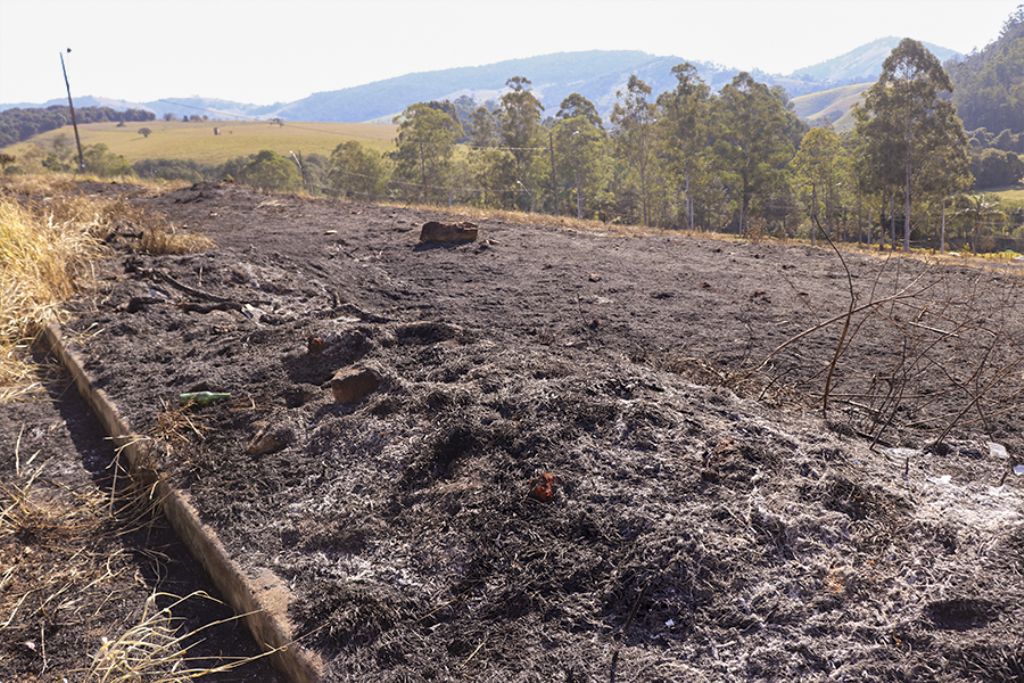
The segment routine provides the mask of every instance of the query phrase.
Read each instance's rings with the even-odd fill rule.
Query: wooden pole
[[[59,53],[63,75],[65,82],[67,92],[70,114],[74,131],[78,157],[78,166],[80,172],[84,172],[85,168],[84,159],[76,118],[69,82],[63,57],[63,53]],[[70,52],[70,48],[67,50]]]

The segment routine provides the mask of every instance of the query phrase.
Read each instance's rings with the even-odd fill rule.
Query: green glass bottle
[[[219,392],[202,391],[198,392],[189,392],[179,394],[179,400],[181,405],[196,404],[194,405],[204,406],[230,398],[232,394],[224,392]]]

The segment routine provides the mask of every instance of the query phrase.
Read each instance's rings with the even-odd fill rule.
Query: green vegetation
[[[458,121],[449,114],[426,104],[418,104],[410,106],[400,119],[397,143],[398,148],[393,155],[396,164],[395,180],[414,191],[405,193],[411,196],[414,192],[416,201],[444,201],[444,191],[450,180],[452,158],[456,142],[462,131]]]
[[[963,62],[951,66],[950,74],[955,86],[954,101],[967,129],[985,128],[990,131],[1001,131],[1024,132],[1024,5],[1020,5],[1006,22],[999,38],[979,52],[968,57]]]
[[[354,140],[369,148],[383,153],[393,147],[395,126],[387,124],[310,123],[286,123],[282,126],[267,122],[153,121],[146,124],[152,133],[144,137],[135,126],[119,126],[114,122],[79,125],[83,145],[105,144],[112,153],[123,155],[130,163],[146,159],[165,159],[188,160],[204,164],[220,164],[238,156],[251,154],[267,149],[286,156],[291,150],[328,155],[341,141]],[[39,135],[26,142],[4,148],[5,152],[21,158],[33,145],[49,146],[57,139],[71,132],[62,128]],[[214,134],[215,127],[220,134]]]

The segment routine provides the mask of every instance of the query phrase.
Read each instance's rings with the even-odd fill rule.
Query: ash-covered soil
[[[1024,522],[1021,513],[1023,479],[1012,472],[1024,452],[1020,408],[1024,347],[1019,270],[849,254],[856,313],[843,338],[841,320],[773,350],[818,323],[842,315],[850,306],[846,271],[829,250],[665,235],[630,236],[481,220],[481,242],[457,247],[419,247],[418,225],[444,215],[419,210],[270,196],[231,186],[204,185],[156,196],[135,192],[133,200],[217,241],[211,254],[147,257],[124,252],[105,264],[103,294],[78,304],[70,330],[94,373],[139,430],[154,439],[161,459],[239,558],[256,571],[268,567],[287,581],[295,594],[290,613],[304,642],[324,658],[328,680],[752,680],[999,681],[1024,679]],[[357,364],[379,372],[381,387],[355,406],[335,405],[328,384],[334,371]],[[230,401],[180,414],[174,407],[179,391],[232,391]],[[554,475],[554,496],[529,494],[544,473]],[[247,453],[253,439],[270,434],[274,449]],[[826,419],[819,414],[826,387],[831,401]]]
[[[150,625],[176,631],[182,643],[153,654],[145,680],[173,679],[173,671],[213,669],[260,653],[246,631],[219,600],[207,577],[141,495],[125,487],[126,473],[117,467],[113,448],[66,376],[40,364],[39,379],[47,390],[4,405],[0,413],[0,576],[0,681],[86,681],[94,660],[111,661],[102,655],[104,643],[137,642],[147,637],[154,646],[161,642],[139,630],[127,640],[124,635],[166,608],[165,618],[150,619]],[[229,682],[279,680],[263,658],[230,671],[207,675],[203,680]],[[144,647],[139,644],[133,665],[141,672]]]

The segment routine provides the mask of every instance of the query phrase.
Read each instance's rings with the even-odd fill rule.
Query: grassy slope
[[[393,147],[396,127],[390,124],[382,124],[303,122],[287,123],[282,127],[263,122],[174,122],[152,121],[144,123],[131,123],[121,128],[110,122],[80,125],[83,146],[103,142],[114,152],[123,155],[131,162],[143,159],[190,159],[204,163],[221,163],[231,158],[267,149],[286,155],[291,149],[298,152],[329,154],[339,143],[352,140],[379,151],[385,151]],[[25,146],[38,142],[45,144],[60,135],[73,136],[71,126],[34,136],[29,140],[9,147],[4,150],[17,156]],[[146,126],[154,132],[145,139],[136,131]],[[213,136],[213,126],[219,126],[220,136]]]
[[[996,196],[1000,199],[1001,207],[1005,209],[1012,209],[1017,207],[1024,206],[1024,185],[1020,186],[1007,188],[996,191],[984,192],[987,194],[991,194]]]
[[[799,96],[792,99],[796,113],[802,118],[812,123],[819,119],[830,119],[835,116],[834,127],[838,130],[847,130],[852,128],[853,122],[850,112],[853,106],[860,101],[863,91],[870,87],[871,83],[858,83]]]

